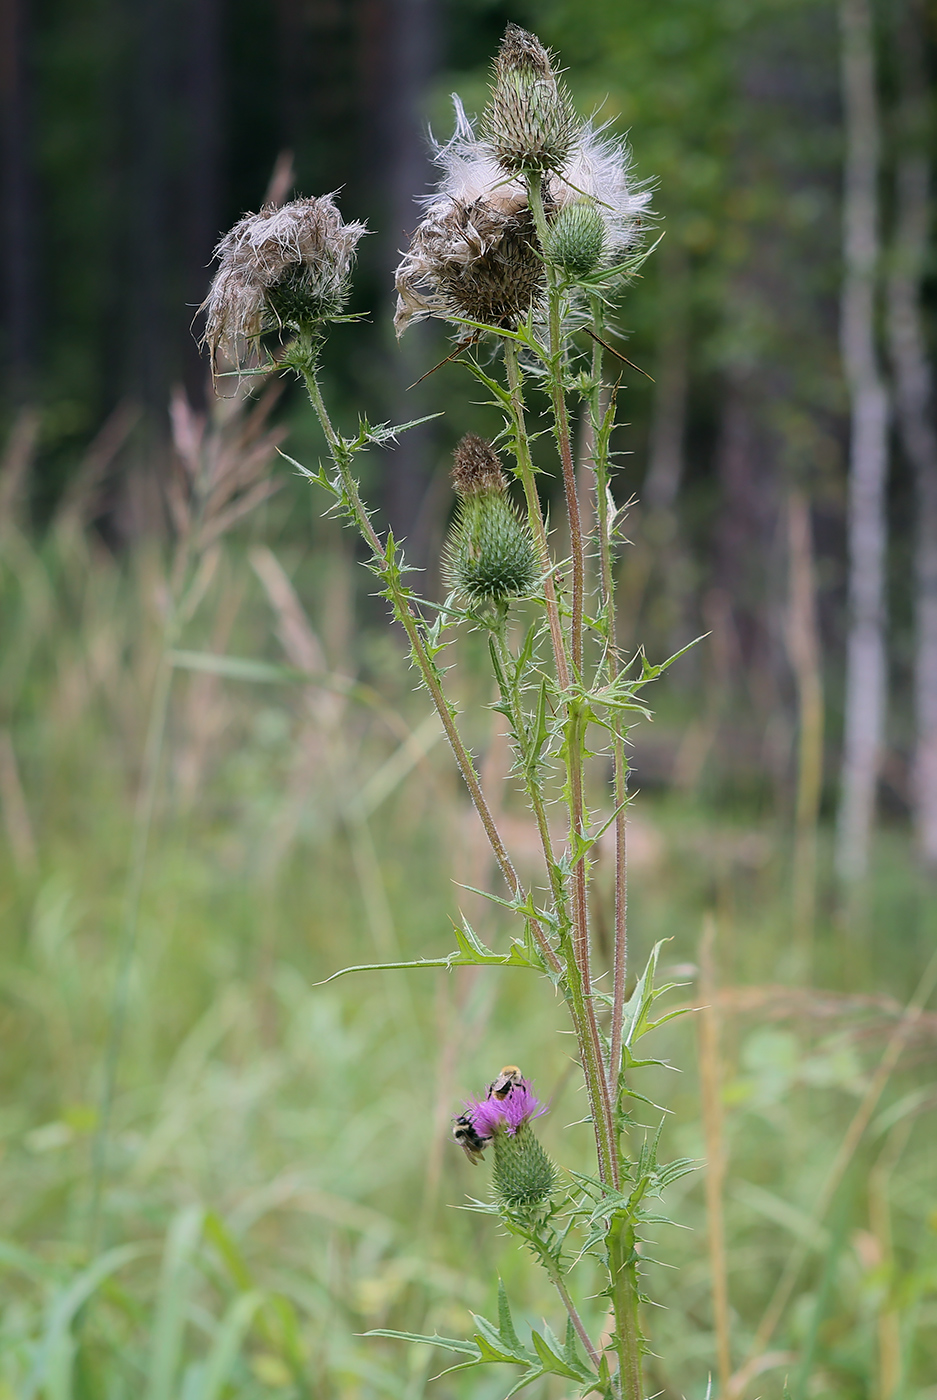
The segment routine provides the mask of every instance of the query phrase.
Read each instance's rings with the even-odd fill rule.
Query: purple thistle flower
[[[479,1138],[487,1139],[504,1130],[511,1136],[515,1136],[517,1130],[532,1119],[540,1116],[548,1110],[534,1095],[529,1079],[522,1079],[519,1084],[513,1085],[503,1098],[491,1096],[481,1100],[470,1100],[465,1103],[466,1114]]]

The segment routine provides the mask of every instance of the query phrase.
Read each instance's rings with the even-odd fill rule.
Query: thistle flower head
[[[560,170],[569,152],[575,129],[575,116],[569,94],[554,72],[552,56],[535,35],[511,24],[507,28],[494,64],[491,98],[483,118],[483,132],[503,172],[514,175],[524,172],[547,172]]]
[[[473,1154],[478,1157],[491,1140],[494,1144],[494,1188],[501,1203],[512,1211],[536,1211],[554,1190],[556,1183],[556,1169],[529,1125],[546,1110],[534,1094],[529,1080],[518,1075],[498,1092],[493,1092],[498,1084],[489,1087],[487,1098],[468,1101],[457,1123],[471,1128]]]
[[[631,179],[632,155],[626,142],[585,121],[578,128],[563,167],[549,183],[557,220],[567,208],[587,202],[601,221],[603,228],[603,260],[617,259],[640,241],[643,215],[652,198],[649,189],[635,187]]]
[[[491,604],[502,605],[510,598],[528,596],[536,589],[541,571],[528,521],[521,519],[510,499],[498,454],[490,443],[471,433],[464,437],[455,451],[452,481],[460,502],[443,558],[443,573],[448,586],[471,606]]]
[[[491,443],[474,433],[468,433],[463,436],[454,452],[451,479],[456,493],[463,498],[487,491],[505,492],[508,486],[501,466],[500,457]]]
[[[214,253],[220,264],[202,308],[207,314],[203,340],[214,358],[220,348],[238,361],[244,342],[255,341],[264,332],[285,327],[300,332],[339,314],[344,303],[348,278],[357,243],[366,230],[361,222],[344,223],[332,195],[299,199],[279,207],[267,206],[258,213],[245,216],[221,239]]]
[[[571,277],[584,277],[593,272],[601,261],[605,250],[605,224],[594,202],[583,199],[562,207],[550,225],[545,243],[545,252],[549,261]]]
[[[455,95],[456,129],[450,141],[435,148],[435,161],[442,171],[439,189],[425,201],[425,213],[396,272],[397,304],[395,322],[398,338],[412,321],[430,316],[457,317],[513,329],[541,300],[545,285],[544,270],[523,178],[504,170],[486,113],[484,139],[478,136]],[[635,189],[630,179],[631,155],[625,143],[594,128],[590,122],[573,122],[564,157],[543,175],[544,206],[549,220],[558,220],[569,206],[586,204],[592,210],[593,242],[601,229],[601,247],[596,265],[613,263],[639,240],[642,212],[651,200],[648,190]]]
[[[511,1136],[532,1120],[543,1115],[548,1109],[536,1098],[529,1080],[525,1078],[511,1088],[503,1099],[490,1096],[483,1099],[466,1101],[465,1109],[478,1136],[487,1139],[504,1132]]]

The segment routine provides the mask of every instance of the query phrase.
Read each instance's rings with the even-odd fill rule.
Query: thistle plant
[[[642,691],[668,666],[623,656],[616,639],[614,573],[619,517],[611,489],[616,390],[604,363],[606,316],[649,250],[639,247],[649,194],[630,182],[630,154],[623,143],[577,116],[550,54],[536,37],[510,25],[494,64],[491,99],[476,131],[456,98],[456,133],[434,153],[442,175],[396,273],[398,336],[417,318],[439,317],[454,327],[457,360],[500,412],[504,426],[496,444],[470,433],[456,448],[452,479],[457,502],[442,569],[449,593],[441,603],[418,595],[395,536],[379,532],[360,492],[355,466],[358,455],[415,425],[372,425],[363,417],[353,437],[338,432],[323,399],[318,372],[330,321],[343,319],[348,277],[362,225],[343,223],[331,195],[244,218],[219,244],[220,268],[206,303],[208,347],[268,370],[273,363],[303,379],[326,440],[330,462],[314,471],[292,464],[332,497],[332,509],[360,532],[369,550],[368,566],[406,635],[413,664],[435,707],[505,883],[495,900],[515,921],[507,949],[488,948],[463,918],[450,954],[370,967],[389,970],[476,965],[523,967],[543,974],[563,998],[574,1031],[594,1138],[595,1166],[591,1172],[562,1171],[545,1153],[533,1126],[543,1110],[525,1077],[511,1065],[454,1118],[454,1136],[473,1163],[492,1162],[492,1195],[470,1207],[493,1215],[527,1246],[555,1286],[566,1315],[563,1341],[548,1328],[521,1340],[502,1287],[497,1325],[479,1316],[471,1338],[409,1337],[455,1352],[457,1370],[498,1364],[514,1368],[509,1395],[548,1373],[564,1377],[585,1394],[643,1400],[640,1241],[651,1199],[692,1164],[657,1161],[657,1136],[638,1123],[635,1072],[650,1064],[638,1042],[670,1015],[655,1017],[657,948],[637,978],[628,965],[626,861],[628,723],[648,713]],[[524,886],[488,805],[439,657],[468,628],[485,635],[498,701],[509,725],[516,776],[539,832],[544,878],[539,886]],[[617,860],[612,984],[602,989],[594,969],[589,889],[596,843],[613,827]],[[531,443],[542,427],[531,387],[545,396],[569,527],[570,559],[553,558]],[[611,1316],[601,1336],[590,1334],[571,1292],[570,1267],[585,1254],[597,1259]],[[581,415],[591,450],[577,468],[572,447],[571,415]],[[595,518],[582,519],[578,476],[591,477]],[[558,843],[550,815],[562,803],[566,838]]]

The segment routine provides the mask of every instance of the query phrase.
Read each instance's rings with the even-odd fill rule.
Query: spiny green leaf
[[[476,1360],[480,1359],[480,1351],[478,1345],[473,1341],[454,1339],[442,1337],[437,1334],[430,1335],[416,1334],[388,1329],[373,1329],[360,1335],[366,1336],[377,1336],[437,1346],[455,1353],[470,1355]]]

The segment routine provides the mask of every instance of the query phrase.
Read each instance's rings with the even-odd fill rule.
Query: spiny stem
[[[550,390],[562,471],[570,531],[573,579],[572,584],[571,650],[573,669],[581,674],[583,656],[583,616],[585,561],[580,509],[577,490],[568,414],[562,377],[562,332],[560,312],[560,298],[555,269],[547,262]],[[547,228],[542,196],[541,177],[539,173],[528,176],[528,198],[542,248],[547,246]]]
[[[617,1218],[612,1225],[608,1237],[609,1268],[612,1288],[612,1301],[616,1322],[615,1343],[619,1358],[619,1393],[622,1400],[643,1400],[641,1339],[638,1318],[639,1296],[634,1228]]]
[[[506,339],[504,345],[505,366],[512,406],[517,447],[517,464],[526,499],[530,524],[533,531],[544,570],[544,593],[558,682],[561,690],[569,687],[569,671],[553,576],[550,567],[550,556],[544,523],[535,481],[524,412],[523,387],[516,344]]]
[[[512,894],[519,899],[523,893],[522,886],[487,803],[472,759],[462,740],[428,653],[415,616],[407,598],[392,577],[386,548],[372,525],[346,460],[345,448],[332,426],[313,365],[308,365],[302,369],[309,396],[321,424],[356,524],[368,543],[391,592],[395,610],[406,632],[416,662],[442,722],[450,745],[496,859]],[[531,919],[531,926],[542,956],[555,973],[561,971],[561,964],[540,925]]]
[[[628,768],[620,715],[616,713],[613,722],[613,743],[616,865],[614,926],[613,993],[608,1074],[610,1092],[617,1100],[617,1088],[621,1067],[623,1023],[627,986],[628,943],[627,938],[627,817],[626,808]],[[606,631],[606,665],[608,682],[612,684],[620,669],[616,638],[616,615],[611,550],[611,531],[608,510],[608,427],[605,422],[602,385],[602,301],[597,295],[590,298],[595,336],[592,349],[592,389],[589,401],[594,449],[593,464],[596,480],[601,599]]]
[[[573,952],[567,964],[567,974],[573,982],[573,969],[582,1004],[577,1008],[581,1017],[583,1056],[602,1177],[617,1188],[620,1183],[620,1169],[616,1147],[613,1113],[597,1018],[592,994],[590,937],[589,932],[586,868],[584,855],[575,863],[572,873]],[[582,769],[585,720],[579,702],[570,706],[570,718],[567,728],[570,826],[569,835],[570,848],[575,850],[575,841],[585,835],[585,819]]]
[[[515,678],[511,678],[512,658],[502,629],[492,633],[490,640],[496,677],[503,700],[509,709],[517,747],[523,766],[525,790],[536,820],[542,851],[550,882],[556,916],[561,930],[569,924],[566,894],[561,874],[555,859],[551,835],[542,792],[536,777],[528,765],[528,747],[525,742],[526,730]]]
[[[601,1366],[601,1358],[589,1335],[568,1291],[561,1273],[554,1260],[549,1255],[542,1255],[543,1260],[577,1334],[594,1369],[599,1373]]]

